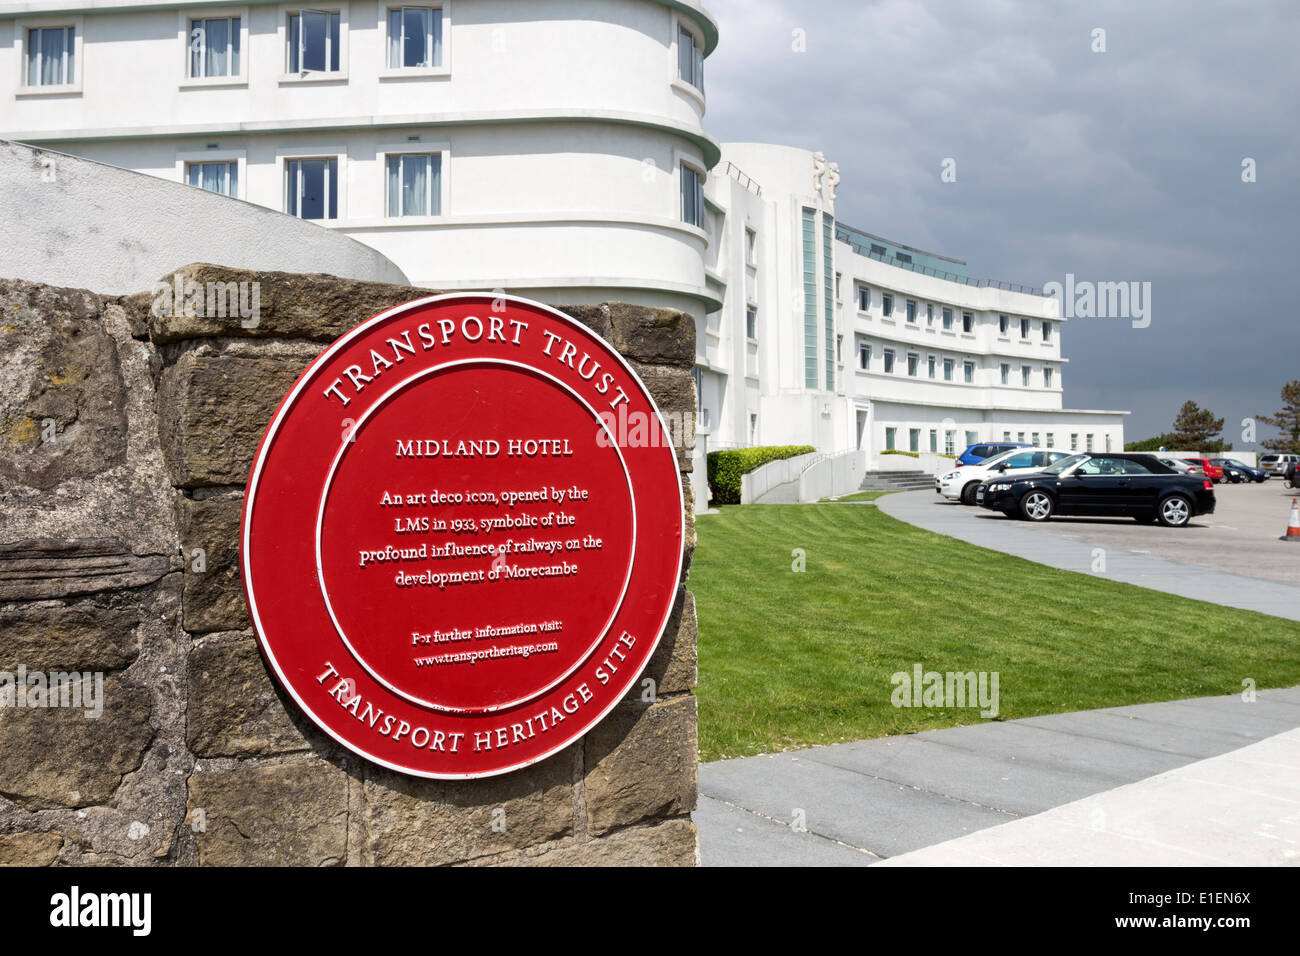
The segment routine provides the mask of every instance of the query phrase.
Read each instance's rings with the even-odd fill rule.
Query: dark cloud
[[[1028,3],[990,2],[710,0],[723,39],[707,66],[709,105],[706,126],[719,140],[776,142],[822,150],[842,167],[837,216],[864,229],[969,261],[971,274],[1040,286],[1071,273],[1082,280],[1152,282],[1152,322],[1142,330],[1121,319],[1075,319],[1064,333],[1066,404],[1072,407],[1132,409],[1126,432],[1133,439],[1168,429],[1180,403],[1189,398],[1227,418],[1227,436],[1238,439],[1241,418],[1277,410],[1282,383],[1300,376],[1300,315],[1294,307],[1293,223],[1300,206],[1300,62],[1294,52],[1300,29],[1300,5],[1291,0],[1227,4],[1170,0]],[[1248,156],[1257,162],[1257,183],[1243,184],[1241,163]],[[940,182],[941,162],[956,160],[957,182]],[[1092,52],[1095,28],[1105,29],[1106,53]],[[796,30],[805,31],[807,51],[795,53]]]

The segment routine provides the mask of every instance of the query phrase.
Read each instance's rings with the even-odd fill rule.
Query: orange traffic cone
[[[1281,536],[1280,540],[1300,543],[1300,504],[1295,497],[1293,498],[1288,526],[1285,535]]]

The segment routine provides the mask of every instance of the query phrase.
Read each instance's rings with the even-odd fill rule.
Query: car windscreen
[[[1085,454],[1076,454],[1063,459],[1050,466],[1044,468],[1044,473],[1058,475],[1067,470],[1089,459],[1089,456]]]

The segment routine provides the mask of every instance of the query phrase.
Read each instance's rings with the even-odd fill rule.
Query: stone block
[[[107,608],[84,601],[70,606],[43,606],[21,605],[0,609],[0,669],[14,671],[19,663],[32,670],[53,671],[79,670],[106,671],[124,669],[135,659],[140,649],[137,611],[125,608]]]
[[[267,669],[255,638],[218,639],[195,647],[187,660],[188,706],[186,716],[186,740],[191,751],[199,757],[235,757],[268,756],[306,750],[311,746],[291,718],[289,708],[296,706],[284,698]]]
[[[185,629],[193,634],[249,627],[249,617],[243,593],[239,563],[239,542],[243,497],[223,497],[198,500],[180,499],[180,531],[184,563],[183,620]]]

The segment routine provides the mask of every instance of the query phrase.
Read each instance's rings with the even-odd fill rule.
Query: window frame
[[[1010,317],[1006,314],[999,314],[999,337],[1004,338],[1009,338],[1010,324]]]
[[[84,54],[84,16],[45,16],[15,20],[15,38],[18,49],[18,64],[19,76],[15,94],[19,98],[57,95],[78,94],[83,93],[83,76],[85,71]],[[30,30],[58,29],[73,29],[72,57],[73,61],[72,83],[28,85],[28,61],[31,54],[28,34]]]
[[[683,224],[697,229],[704,234],[706,218],[705,213],[704,187],[707,180],[707,172],[702,164],[691,157],[675,151],[678,206],[677,218]],[[686,178],[684,174],[684,169],[689,169],[696,174],[698,186],[697,190],[699,223],[692,222],[686,218],[685,199]]]
[[[948,382],[954,382],[955,360],[951,358],[943,358],[943,381]]]
[[[1031,366],[1021,364],[1021,386],[1026,388],[1031,387],[1031,381],[1032,370]]]
[[[882,349],[882,369],[885,374],[893,374],[896,366],[896,350],[887,348]]]
[[[305,221],[328,225],[338,225],[346,221],[348,172],[347,167],[347,150],[341,147],[334,148],[328,147],[315,148],[303,147],[297,149],[285,150],[277,154],[276,161],[281,187],[281,202],[279,211],[294,218],[303,219],[300,215],[288,212],[289,183],[288,178],[290,161],[336,159],[337,188],[335,218],[304,219]]]
[[[381,145],[377,151],[379,162],[381,186],[380,199],[383,220],[388,224],[423,225],[444,221],[448,215],[447,210],[449,198],[448,171],[450,152],[449,143],[406,142],[401,144]],[[388,162],[390,157],[406,155],[439,155],[439,210],[437,214],[419,215],[390,215],[388,208]]]
[[[975,316],[973,312],[963,310],[962,315],[962,334],[967,335],[973,335],[975,330]]]
[[[178,9],[178,37],[181,45],[182,65],[180,88],[211,87],[235,87],[248,85],[250,52],[249,8],[245,6],[207,7],[182,7]],[[239,40],[240,60],[238,73],[219,76],[191,76],[191,20],[229,19],[239,17]]]
[[[1030,319],[1026,318],[1020,318],[1021,333],[1020,337],[1022,341],[1027,341],[1030,339],[1031,325]]]
[[[906,322],[909,324],[916,324],[918,319],[918,303],[916,300],[908,299],[905,304]]]
[[[247,187],[246,172],[247,166],[245,149],[227,150],[218,148],[214,149],[178,151],[175,156],[176,180],[188,186],[188,167],[194,164],[207,163],[236,163],[237,195],[229,198],[245,200]]]
[[[432,0],[403,3],[392,0],[382,0],[378,5],[378,35],[381,46],[380,61],[383,65],[376,75],[380,81],[416,77],[449,76],[451,72],[452,45],[451,41],[453,20],[451,0]],[[424,67],[393,67],[389,65],[390,31],[390,12],[407,7],[440,10],[441,24],[441,61],[439,65]]]
[[[277,29],[277,38],[284,55],[282,69],[279,79],[280,84],[335,82],[347,80],[349,68],[349,32],[350,9],[347,0],[316,5],[307,3],[283,4],[279,7],[279,21]],[[290,72],[289,17],[304,11],[327,13],[337,13],[339,17],[339,70],[309,71]]]
[[[963,383],[968,384],[974,384],[975,380],[976,362],[964,359],[963,364]]]
[[[751,226],[745,225],[745,262],[746,266],[753,267],[757,267],[757,244],[758,230]]]
[[[858,342],[858,369],[864,371],[869,371],[872,354],[872,347],[870,342]]]
[[[1009,363],[1004,362],[1000,364],[1000,384],[1004,386],[1009,386],[1010,382],[1010,369],[1011,367]]]
[[[906,352],[907,362],[907,373],[909,377],[919,377],[920,361],[920,355],[916,352]]]
[[[856,283],[857,305],[857,311],[861,313],[869,313],[871,305],[871,290],[870,286],[862,283]]]
[[[882,318],[892,318],[893,314],[893,293],[881,292],[881,300]]]
[[[705,37],[702,29],[687,18],[674,13],[672,20],[672,38],[669,51],[671,66],[671,86],[697,101],[699,107],[703,110],[706,99],[704,83]],[[681,39],[683,31],[693,38],[696,55],[693,58],[693,66],[697,65],[699,84],[681,75]]]
[[[746,303],[746,338],[748,342],[757,343],[758,339],[758,306],[753,303]]]
[[[953,332],[953,309],[949,307],[943,307],[941,310],[941,330],[947,332]]]

